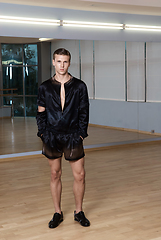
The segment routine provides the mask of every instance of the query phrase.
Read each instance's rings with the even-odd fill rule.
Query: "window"
[[[38,88],[38,59],[37,44],[26,44],[22,45],[18,44],[1,44],[2,63],[3,79],[3,89],[5,89],[4,94],[9,94],[3,97],[3,105],[11,105],[13,100],[14,116],[35,116],[37,107],[36,100]],[[13,89],[14,94],[15,95],[11,96],[11,89]]]

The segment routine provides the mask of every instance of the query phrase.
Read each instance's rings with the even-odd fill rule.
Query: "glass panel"
[[[38,67],[36,66],[28,67],[26,66],[24,70],[25,72],[25,94],[28,95],[37,95],[38,91]]]
[[[20,95],[24,94],[23,93],[23,74],[22,67],[18,67],[6,66],[8,67],[3,67],[3,89],[14,88],[18,89],[16,90],[18,91],[13,91],[16,93]],[[11,93],[6,91],[5,91],[4,94]]]
[[[2,64],[8,65],[12,64],[13,65],[22,65],[22,45],[15,44],[17,45],[11,44],[3,44],[1,45],[2,51]]]
[[[15,97],[17,98],[13,98],[13,106],[14,116],[24,116],[24,110],[23,97]]]
[[[26,116],[30,116],[35,117],[37,112],[37,97],[26,97]]]
[[[12,103],[12,97],[8,96],[4,97],[3,98],[3,105],[11,105]]]
[[[26,66],[26,64],[29,65],[36,65],[38,64],[37,51],[37,45],[35,44],[25,44],[24,47],[24,62]]]

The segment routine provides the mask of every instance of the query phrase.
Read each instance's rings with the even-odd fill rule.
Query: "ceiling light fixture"
[[[125,30],[133,30],[148,31],[161,31],[161,26],[153,26],[139,25],[133,25],[125,24],[124,27]]]
[[[39,38],[39,41],[49,41],[53,39],[54,38]]]
[[[100,28],[115,29],[123,29],[123,24],[106,23],[92,22],[88,22],[76,21],[62,20],[61,23],[62,26],[78,27],[94,28]]]
[[[75,21],[65,20],[56,20],[50,19],[32,18],[23,17],[5,16],[0,16],[0,22],[19,23],[45,25],[49,25],[69,27],[73,27],[92,28],[117,29],[121,29],[137,31],[137,30],[142,31],[161,31],[161,26],[154,26],[138,25],[124,24],[110,23],[92,22]]]
[[[9,16],[0,16],[0,22],[4,22],[17,23],[35,24],[44,25],[56,25],[60,26],[60,20],[45,19],[33,18],[16,17]]]

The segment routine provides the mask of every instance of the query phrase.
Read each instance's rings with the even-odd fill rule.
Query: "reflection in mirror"
[[[37,47],[37,44],[25,44],[23,45],[24,53],[24,64],[27,65],[25,64],[30,65],[37,65],[38,63]]]
[[[9,66],[3,66],[2,71],[3,69],[3,89],[11,89],[16,88],[17,90],[17,94],[19,95],[23,95],[23,80],[22,82],[23,76],[23,68],[19,66],[18,67],[14,65],[10,64]],[[6,90],[5,93],[9,93],[10,92]],[[4,98],[4,103],[5,101],[5,96]]]
[[[2,68],[2,80],[3,84],[2,88],[5,91],[2,91],[3,95],[2,101],[4,106],[9,106],[13,103],[13,113],[12,113],[14,117],[19,116],[23,117],[27,116],[35,116],[37,107],[34,100],[32,105],[32,111],[29,112],[29,107],[26,106],[26,99],[31,98],[31,100],[37,98],[38,88],[38,57],[37,44],[1,44]],[[34,111],[33,109],[34,105]]]
[[[1,44],[1,48],[2,60],[2,65],[11,65],[9,64],[16,65],[22,65],[22,45],[16,44]]]
[[[25,69],[24,79],[25,85],[25,94],[28,95],[37,95],[38,91],[38,66],[26,66]]]
[[[69,70],[72,75],[83,80],[87,85],[89,93],[90,103],[90,116],[89,137],[84,140],[85,148],[112,146],[140,141],[145,141],[158,138],[161,133],[161,121],[155,119],[151,115],[152,111],[155,116],[157,112],[161,112],[159,103],[161,100],[159,93],[161,88],[159,80],[160,72],[160,51],[161,47],[160,43],[128,42],[80,40],[54,40],[49,43],[41,43],[40,48],[36,43],[10,44],[1,44],[2,69],[1,73],[1,98],[0,121],[1,127],[0,144],[0,154],[36,151],[41,150],[41,141],[36,137],[37,129],[35,117],[37,109],[37,103],[38,81],[40,83],[54,74],[54,70],[51,66],[53,52],[58,48],[63,47],[69,50],[72,56],[71,65]],[[38,65],[38,54],[42,57]],[[12,146],[8,150],[7,145]],[[39,48],[41,54],[38,53]]]

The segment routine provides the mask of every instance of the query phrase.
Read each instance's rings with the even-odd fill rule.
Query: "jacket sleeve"
[[[79,115],[79,133],[81,137],[86,138],[88,136],[87,131],[89,120],[89,101],[87,88],[85,84],[85,82],[81,88],[80,95]]]
[[[37,120],[38,131],[37,136],[40,137],[41,137],[41,136],[45,130],[46,128],[46,111],[40,112],[37,111],[36,122]],[[38,92],[37,103],[38,106],[46,107],[45,98],[45,90],[43,85],[40,85]]]

